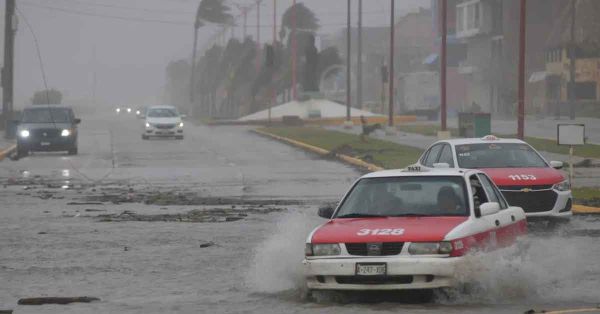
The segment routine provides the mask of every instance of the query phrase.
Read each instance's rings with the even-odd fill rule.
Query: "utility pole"
[[[351,121],[351,108],[350,110],[351,102],[351,0],[347,0],[347,45],[346,68],[346,121],[349,122]]]
[[[395,27],[395,5],[394,0],[390,0],[391,4],[390,19],[390,44],[389,77],[389,90],[388,121],[388,126],[393,128],[394,122],[394,51]]]
[[[576,79],[576,43],[575,34],[576,12],[576,8],[577,0],[571,0],[571,14],[570,37],[570,43],[568,51],[570,60],[569,73],[570,79],[568,91],[569,109],[569,116],[571,120],[575,120],[575,115],[576,97],[575,93]]]
[[[441,22],[442,26],[441,31],[442,32],[441,37],[440,68],[440,73],[441,109],[441,131],[447,131],[447,0],[441,0]]]
[[[293,0],[292,19],[291,17],[292,27],[291,41],[292,47],[292,100],[297,100],[297,11],[296,0]]]
[[[524,128],[525,106],[525,73],[526,29],[526,0],[520,0],[520,24],[519,47],[519,67],[518,71],[519,75],[518,82],[519,86],[518,87],[518,138],[522,140],[524,139]]]
[[[260,74],[261,61],[261,57],[260,50],[261,52],[260,35],[260,8],[261,0],[257,0],[256,3],[257,14],[256,15],[256,48],[257,46],[256,55],[256,72]]]
[[[193,111],[195,99],[195,83],[196,61],[197,46],[198,36],[198,31],[202,24],[200,20],[200,5],[199,5],[196,16],[194,25],[193,46],[191,65],[190,84],[190,103]]]
[[[271,124],[271,108],[276,105],[277,101],[277,90],[276,83],[277,85],[275,74],[276,73],[275,68],[275,61],[273,61],[273,71],[271,76],[272,82],[272,97],[271,104],[268,109],[268,121],[269,127]],[[277,0],[273,0],[273,23],[272,38],[273,56],[274,60],[276,58],[275,54],[276,50],[277,36]]]
[[[16,6],[15,0],[6,0],[5,15],[5,20],[4,65],[2,69],[2,84],[3,92],[2,115],[2,127],[6,130],[7,122],[12,119],[13,109],[13,90],[14,68],[14,38],[17,27],[17,22],[15,12]]]
[[[363,70],[362,51],[362,17],[363,13],[362,4],[363,0],[358,0],[358,25],[357,30],[358,34],[357,37],[357,92],[356,103],[358,108],[362,109],[363,101],[363,97],[362,74]]]

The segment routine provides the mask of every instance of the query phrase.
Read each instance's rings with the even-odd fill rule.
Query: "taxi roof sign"
[[[500,139],[497,136],[493,135],[487,135],[481,138],[481,139],[485,141],[496,141]]]

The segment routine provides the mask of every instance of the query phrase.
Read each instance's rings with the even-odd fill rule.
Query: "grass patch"
[[[600,187],[581,187],[579,188],[572,188],[573,197],[574,199],[574,203],[577,204],[594,207],[600,207]]]
[[[360,136],[341,132],[309,127],[276,127],[261,130],[274,134],[299,141],[331,151],[333,151],[361,159],[387,169],[392,169],[403,168],[416,162],[424,150],[377,139],[368,139],[368,142],[361,142]]]

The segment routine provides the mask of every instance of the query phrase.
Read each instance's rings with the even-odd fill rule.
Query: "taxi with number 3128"
[[[324,290],[380,290],[429,289],[451,287],[457,283],[456,270],[464,260],[464,255],[473,250],[492,250],[513,245],[527,230],[525,214],[521,208],[509,206],[502,194],[486,174],[478,170],[448,169],[434,169],[422,170],[419,166],[403,170],[389,170],[368,174],[357,180],[336,208],[329,207],[319,208],[319,215],[330,220],[310,233],[306,241],[304,265],[306,282],[309,289]]]

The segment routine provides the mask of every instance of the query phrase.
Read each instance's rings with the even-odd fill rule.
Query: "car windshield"
[[[29,108],[24,110],[22,116],[22,123],[67,123],[71,121],[71,117],[70,110],[66,108],[55,108],[42,107],[38,108]]]
[[[460,168],[466,168],[470,169],[481,168],[530,168],[547,167],[546,163],[535,150],[526,144],[516,143],[491,143],[489,144],[479,144],[457,145],[456,149],[458,164]]]
[[[175,109],[167,108],[152,108],[154,109],[149,109],[147,116],[149,117],[164,118],[173,117],[177,117],[178,115]]]
[[[468,209],[464,179],[459,176],[416,176],[414,177],[368,178],[359,181],[353,188],[342,204],[335,218],[368,217],[375,217],[379,216],[390,217],[417,216],[468,216]]]

